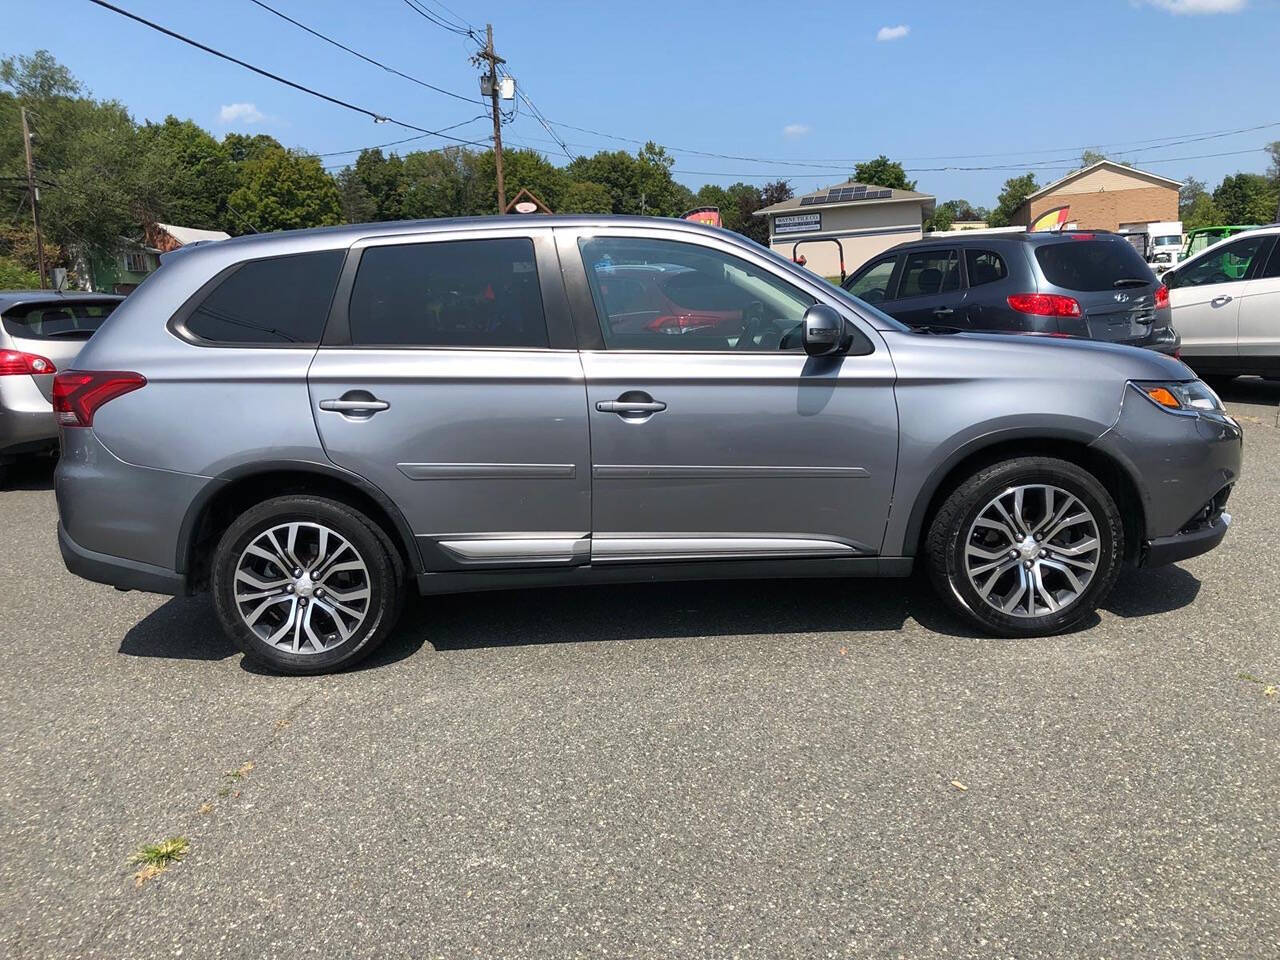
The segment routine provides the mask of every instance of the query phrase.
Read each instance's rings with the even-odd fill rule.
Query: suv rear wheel
[[[213,558],[211,584],[216,611],[223,627],[248,658],[277,672],[296,674],[327,672],[347,666],[371,653],[393,628],[402,599],[398,567],[369,519],[344,504],[313,496],[296,495],[278,497],[251,508],[234,521],[220,539]]]
[[[1116,581],[1124,554],[1123,523],[1113,498],[1097,479],[1074,463],[1050,458],[1028,457],[998,463],[976,472],[948,497],[930,527],[927,546],[931,577],[938,592],[957,612],[989,633],[1011,637],[1047,635],[1066,630],[1081,621],[1103,601]]]

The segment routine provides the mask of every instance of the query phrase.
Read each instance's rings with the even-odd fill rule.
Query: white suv
[[[1232,376],[1246,374],[1280,377],[1280,223],[1244,232],[1208,248],[1164,274],[1162,278],[1169,289],[1173,325],[1182,337],[1181,358],[1203,375]]]

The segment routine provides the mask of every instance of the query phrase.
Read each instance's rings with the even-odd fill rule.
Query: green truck
[[[1217,243],[1222,240],[1242,232],[1253,229],[1257,225],[1229,225],[1196,228],[1187,232],[1183,248],[1179,256],[1179,261],[1184,260]]]

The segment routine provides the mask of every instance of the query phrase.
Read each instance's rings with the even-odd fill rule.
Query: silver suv
[[[1241,466],[1241,429],[1181,362],[1146,350],[1079,340],[917,332],[736,234],[673,220],[585,217],[506,218],[342,227],[237,239],[177,252],[111,317],[53,389],[65,450],[56,475],[61,553],[71,572],[123,588],[178,594],[209,588],[220,622],[248,656],[284,673],[331,671],[364,657],[389,633],[410,584],[424,594],[598,582],[781,577],[906,576],[920,557],[948,605],[989,633],[1042,636],[1078,624],[1109,592],[1123,563],[1164,564],[1214,548],[1231,522],[1223,507]]]
[[[44,290],[0,291],[0,472],[11,462],[33,455],[55,453],[58,445],[58,429],[50,401],[55,373],[71,365],[79,351],[124,297],[101,294],[78,294]]]

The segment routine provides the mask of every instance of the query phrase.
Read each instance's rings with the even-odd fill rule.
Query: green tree
[[[1260,174],[1238,173],[1224,178],[1213,194],[1213,203],[1227,224],[1260,224],[1272,222],[1277,210],[1277,203],[1280,198],[1280,184]]]
[[[997,205],[987,218],[990,226],[999,227],[1012,225],[1013,218],[1027,198],[1038,189],[1038,183],[1033,173],[1028,173],[1022,176],[1007,179],[997,199]]]
[[[345,167],[338,174],[336,179],[340,195],[342,218],[347,223],[368,223],[376,220],[376,206],[364,183],[360,180],[353,167]]]
[[[169,116],[161,123],[147,123],[139,131],[140,162],[147,218],[201,229],[219,229],[227,218],[225,201],[235,185],[235,168],[224,145],[192,121]]]
[[[951,208],[944,203],[937,205],[933,214],[925,220],[924,227],[925,231],[945,231],[950,230],[955,218]]]
[[[881,154],[874,160],[856,164],[851,180],[863,184],[895,189],[916,190],[916,181],[907,179],[903,165],[899,162],[889,160],[885,155]]]
[[[590,214],[609,213],[612,209],[612,198],[607,188],[600,184],[587,181],[577,181],[569,184],[561,200],[559,207],[555,208],[557,212]]]
[[[239,164],[257,156],[269,149],[284,148],[274,137],[264,134],[249,135],[238,133],[228,133],[223,139],[222,144],[229,159],[235,164]]]
[[[341,196],[337,184],[323,169],[318,158],[278,148],[269,148],[241,163],[238,173],[239,186],[229,197],[229,205],[238,216],[227,225],[230,232],[243,233],[246,224],[251,224],[254,230],[261,232],[336,224],[341,222]]]
[[[0,290],[31,289],[39,287],[39,277],[38,272],[29,269],[13,260],[6,257],[0,257]]]
[[[403,159],[394,153],[387,157],[379,148],[362,150],[354,163],[354,176],[363,186],[374,207],[374,220],[380,221],[397,220],[406,216],[403,210],[403,196],[406,186],[403,181]]]
[[[412,219],[478,215],[493,213],[496,207],[492,175],[487,180],[482,174],[483,159],[481,155],[461,147],[450,147],[432,151],[419,151],[406,154],[403,164],[403,182],[402,215]]]

